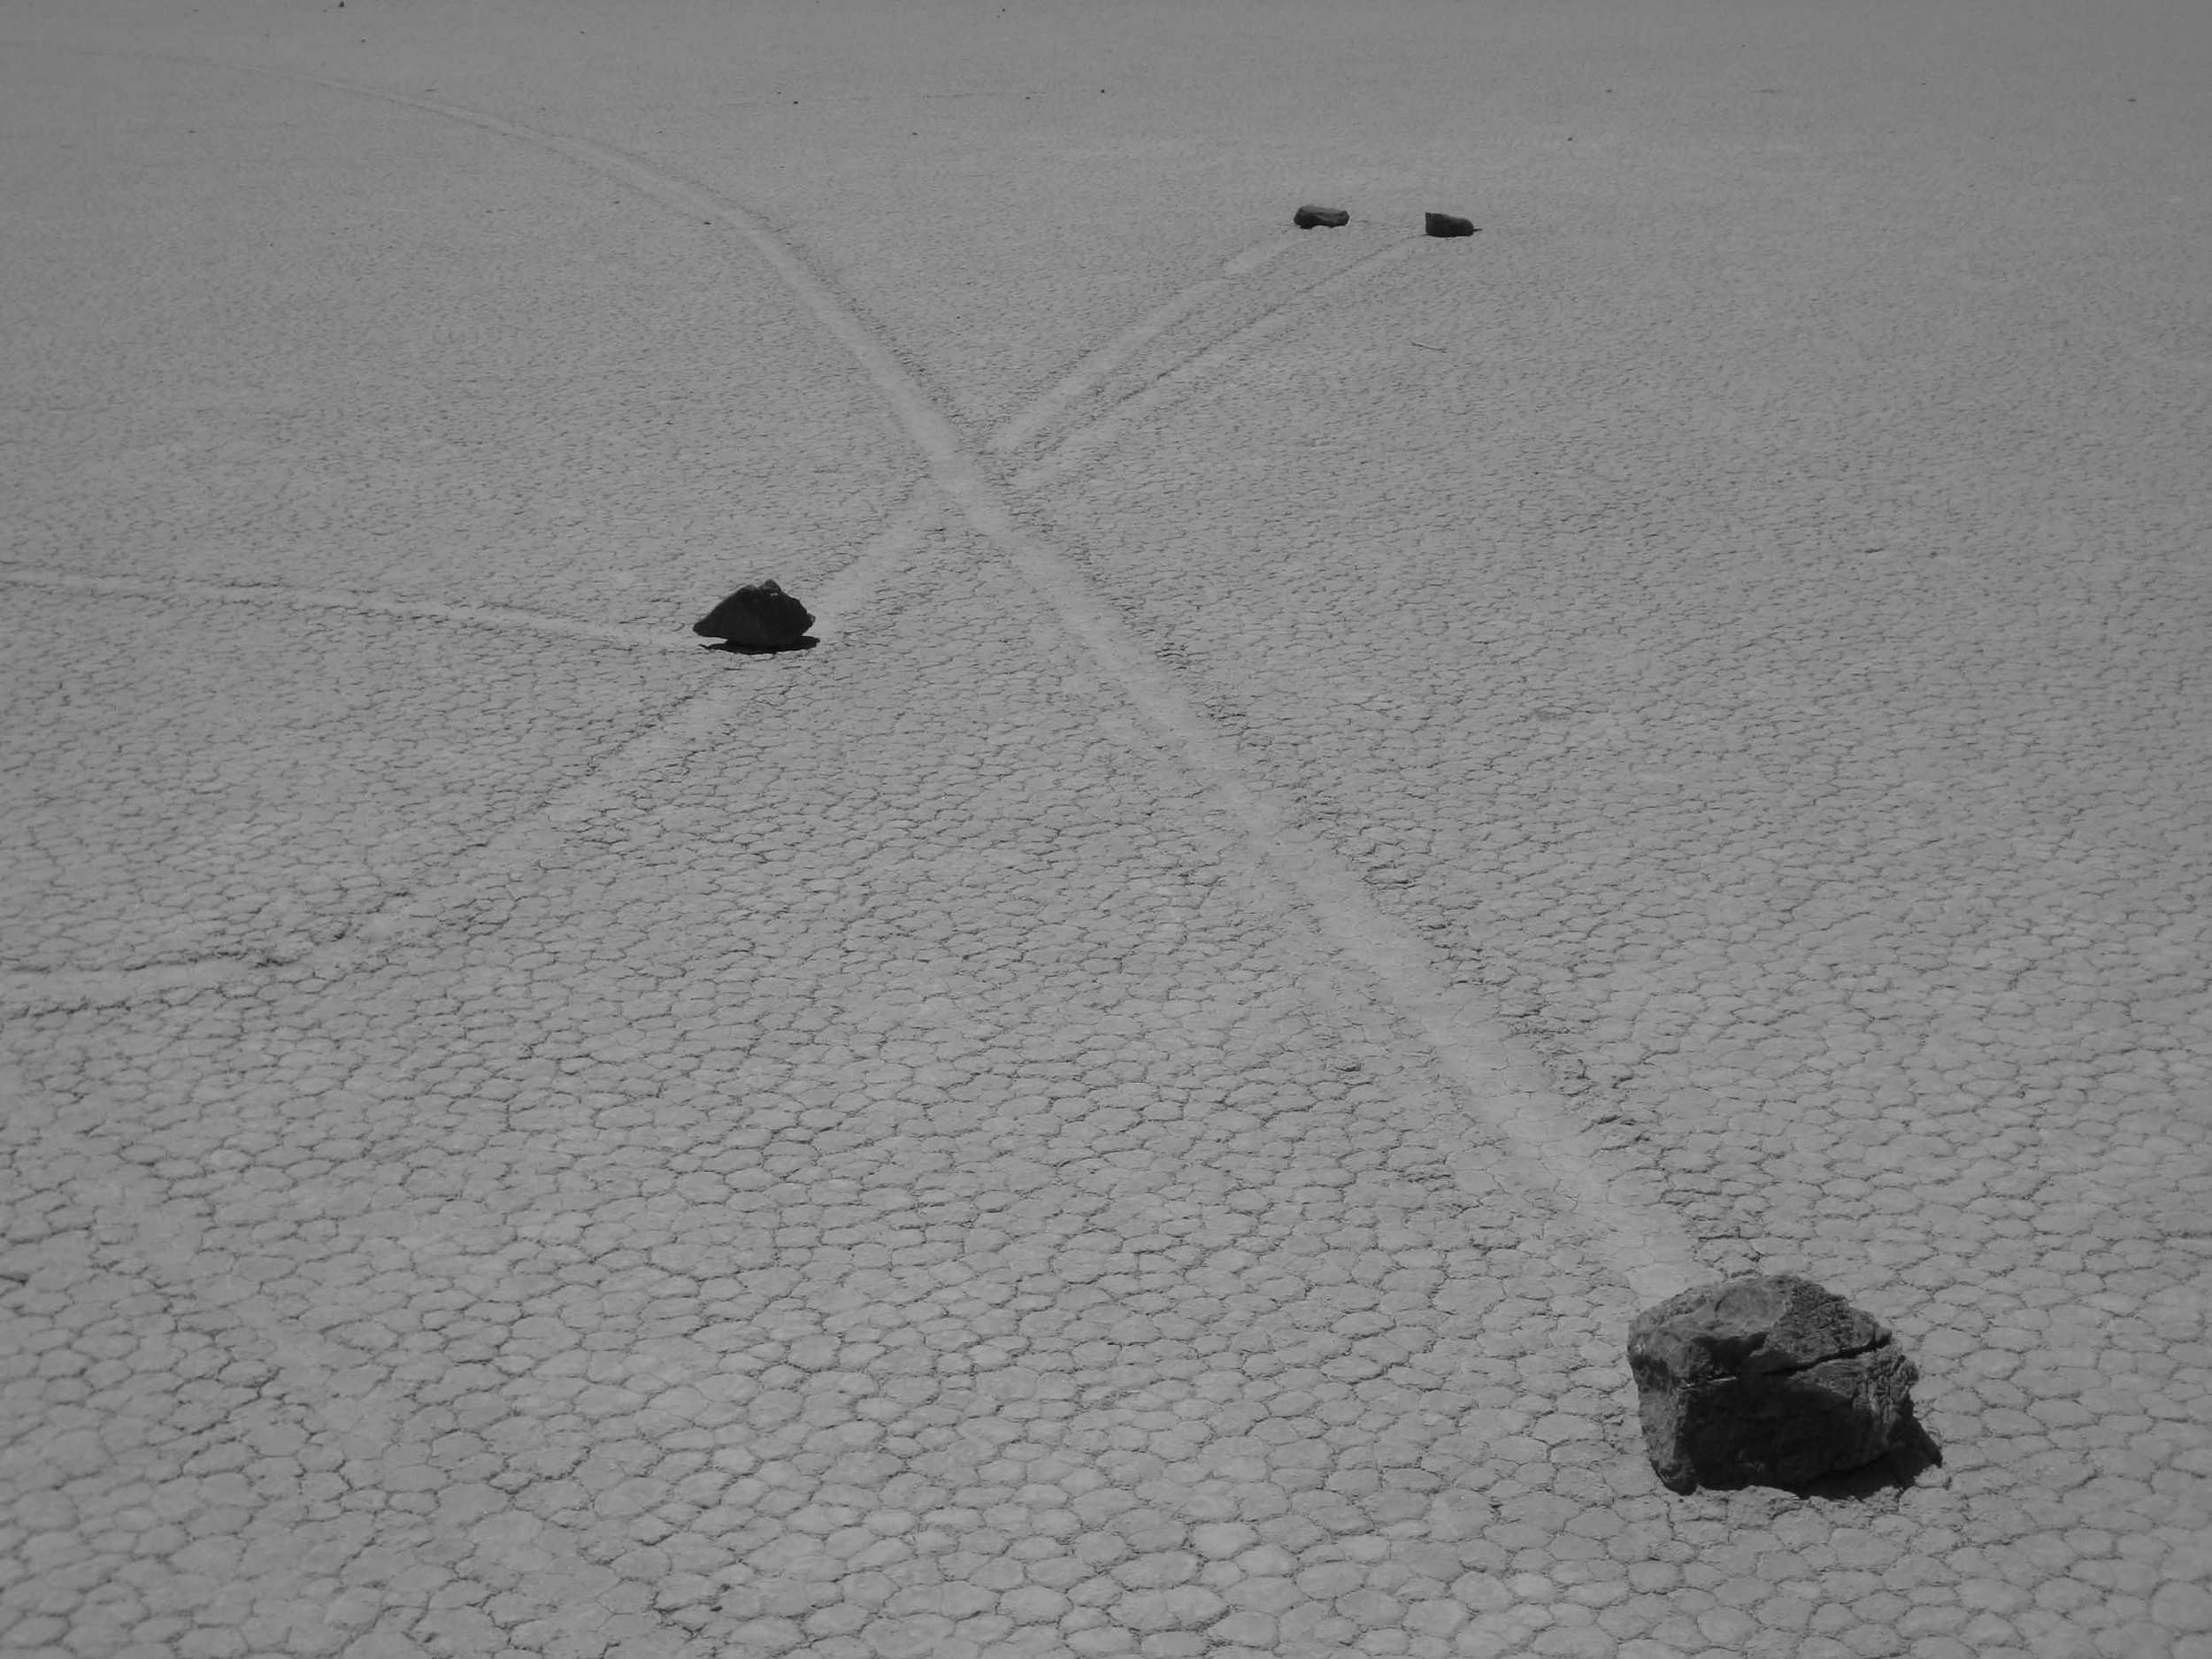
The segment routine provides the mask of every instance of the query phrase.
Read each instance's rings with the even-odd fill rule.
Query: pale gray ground
[[[78,1655],[2212,1655],[2212,1004],[2208,1006],[2212,18],[2200,4],[1696,3],[684,4],[0,3],[0,590],[7,608],[0,941],[6,1248],[0,1257],[0,1648]],[[1895,1323],[1946,1461],[1811,1492],[1671,1496],[1642,1462],[1619,1343],[1632,1309],[1679,1285],[1749,1268],[1808,1271]],[[682,629],[731,587],[772,574],[821,615],[818,650],[753,659],[700,651]],[[1408,241],[1429,207],[1471,214],[1478,237]],[[1291,232],[1304,201],[1350,209],[1345,231]]]

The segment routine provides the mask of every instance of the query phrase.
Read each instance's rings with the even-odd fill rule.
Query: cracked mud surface
[[[164,17],[108,3],[19,5],[0,24],[0,584],[12,624],[0,641],[0,1651],[79,1655],[2212,1655],[2212,1129],[2206,451],[2212,352],[2200,286],[2211,31],[2183,7],[2128,6],[2129,28],[1975,5],[1859,29],[1809,7],[916,8],[222,4]],[[1622,1340],[1633,1311],[1686,1285],[1751,1271],[1812,1276],[1895,1329],[1943,1463],[1779,1491],[1671,1495],[1644,1463]],[[733,657],[680,637],[715,597],[772,575],[818,613],[816,651]],[[1427,209],[1471,212],[1481,237],[1419,238]],[[1350,207],[1343,231],[1289,230],[1306,199]]]

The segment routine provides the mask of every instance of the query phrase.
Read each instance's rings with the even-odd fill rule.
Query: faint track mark
[[[96,1137],[73,1129],[27,1084],[17,1067],[0,1058],[0,1150],[27,1144],[72,1167],[68,1186],[101,1215],[122,1220],[130,1233],[122,1261],[99,1263],[102,1270],[137,1280],[162,1296],[226,1316],[263,1351],[252,1356],[276,1373],[258,1392],[298,1408],[316,1437],[339,1449],[349,1486],[380,1490],[389,1456],[402,1443],[404,1426],[421,1409],[404,1390],[375,1379],[379,1361],[280,1312],[265,1292],[235,1274],[229,1256],[206,1251],[199,1223],[178,1215],[165,1189]],[[458,1565],[480,1561],[531,1577],[532,1599],[572,1624],[599,1608],[600,1591],[618,1576],[587,1557],[565,1529],[511,1506],[506,1495],[488,1486],[442,1494],[441,1519],[466,1531],[470,1548]],[[377,1628],[414,1627],[419,1612],[399,1604],[388,1608]],[[301,1586],[265,1583],[262,1600],[284,1609]],[[12,1463],[36,1463],[37,1442],[19,1438],[9,1449]],[[698,1651],[690,1642],[673,1640],[652,1647],[665,1659]]]
[[[530,874],[561,841],[561,832],[623,805],[625,784],[674,771],[696,749],[712,741],[738,711],[761,695],[756,673],[720,673],[609,755],[603,756],[581,779],[556,792],[488,841],[448,860],[436,878],[388,899],[354,924],[343,937],[289,956],[257,958],[223,956],[110,972],[0,972],[0,1007],[23,1014],[117,1005],[172,992],[210,989],[283,967],[328,979],[377,958],[434,926],[459,905]],[[818,619],[839,618],[852,626],[879,590],[937,528],[943,510],[931,490],[918,487],[855,560],[828,583],[817,598]],[[634,630],[657,645],[661,635]],[[700,649],[691,637],[680,649]]]
[[[1022,448],[1103,381],[1109,374],[1197,307],[1201,302],[1294,247],[1300,234],[1275,237],[1239,252],[1216,273],[1184,288],[1106,342],[1080,359],[1066,376],[1014,416],[993,436],[987,447],[992,454],[1007,455]]]
[[[319,977],[334,978],[436,927],[456,908],[539,869],[566,832],[626,805],[626,787],[680,773],[691,755],[725,733],[736,715],[763,695],[758,675],[745,672],[718,674],[708,687],[685,698],[565,787],[482,844],[451,861],[434,879],[419,890],[396,895],[361,920],[342,939],[310,949],[290,963]],[[918,488],[858,557],[826,585],[818,596],[819,616],[851,621],[864,612],[882,583],[908,563],[935,527],[942,509],[927,488]]]
[[[1091,423],[1062,439],[1047,455],[1013,476],[1012,488],[1032,494],[1070,478],[1137,423],[1150,417],[1211,373],[1230,364],[1260,341],[1288,326],[1306,303],[1345,291],[1371,273],[1409,257],[1421,248],[1423,238],[1409,235],[1306,288],[1162,375]]]
[[[296,588],[279,583],[230,581],[190,578],[97,576],[40,567],[0,565],[0,580],[65,591],[150,597],[180,596],[227,603],[249,603],[364,612],[503,630],[520,630],[631,648],[692,652],[703,648],[697,636],[635,626],[591,623],[512,607],[444,604],[384,592]]]
[[[0,972],[0,1009],[20,1013],[45,1013],[120,1005],[177,991],[195,992],[261,971],[266,964],[244,957],[215,957],[111,971]]]

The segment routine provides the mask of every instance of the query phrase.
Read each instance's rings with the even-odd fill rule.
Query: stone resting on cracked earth
[[[803,638],[815,619],[798,600],[787,594],[772,580],[740,588],[693,626],[695,633],[705,637],[722,639],[731,645],[750,649],[775,649],[792,645]]]
[[[1687,1291],[1642,1312],[1632,1324],[1627,1348],[1647,1453],[1661,1481],[1678,1492],[1751,1484],[1800,1485],[1822,1475],[1857,1468],[1885,1455],[1901,1432],[1923,1439],[1912,1417],[1909,1392],[1918,1371],[1882,1323],[1807,1279],[1781,1275],[1747,1277]]]

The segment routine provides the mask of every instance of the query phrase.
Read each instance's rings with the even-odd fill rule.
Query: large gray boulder
[[[749,649],[778,649],[795,644],[803,636],[815,619],[800,603],[772,580],[739,588],[694,626],[694,631],[703,637],[724,639],[729,644]]]
[[[1886,1455],[1901,1429],[1916,1433],[1909,1394],[1918,1373],[1885,1325],[1809,1279],[1789,1275],[1747,1277],[1687,1291],[1640,1313],[1631,1325],[1626,1355],[1638,1387],[1646,1448],[1660,1480],[1678,1492],[1755,1484],[1797,1486],[1832,1472],[1855,1469]]]

